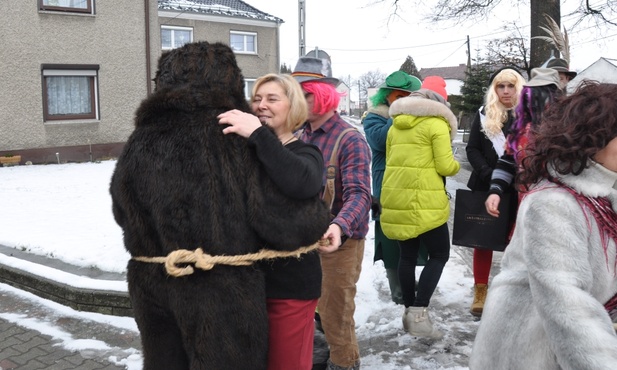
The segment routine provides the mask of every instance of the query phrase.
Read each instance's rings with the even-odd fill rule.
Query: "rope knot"
[[[164,257],[142,257],[144,256],[133,257],[134,260],[149,263],[164,263],[167,272],[170,276],[179,277],[193,274],[195,268],[206,271],[211,270],[215,265],[220,264],[235,266],[247,266],[258,260],[293,257],[300,258],[302,254],[310,252],[316,249],[321,245],[327,245],[328,241],[323,239],[311,246],[301,247],[293,251],[278,251],[263,249],[256,253],[242,255],[228,256],[224,255],[214,256],[204,253],[202,249],[198,248],[193,251],[182,249],[173,251]]]

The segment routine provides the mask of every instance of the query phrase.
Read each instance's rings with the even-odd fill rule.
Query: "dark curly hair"
[[[552,167],[557,174],[564,175],[568,174],[579,175],[588,165],[588,159],[593,158],[597,152],[607,146],[609,142],[617,136],[617,84],[599,83],[595,81],[584,81],[572,95],[563,97],[550,104],[542,119],[542,124],[534,126],[532,130],[535,139],[526,147],[526,156],[522,162],[522,170],[518,175],[517,182],[527,188],[542,179],[551,177],[548,169]]]

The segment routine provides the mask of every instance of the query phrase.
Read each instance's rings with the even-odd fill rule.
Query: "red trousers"
[[[473,259],[473,266],[474,284],[488,284],[490,272],[492,264],[493,251],[489,249],[474,248]]]
[[[269,324],[268,370],[311,370],[313,365],[314,316],[318,300],[268,299],[267,305]]]

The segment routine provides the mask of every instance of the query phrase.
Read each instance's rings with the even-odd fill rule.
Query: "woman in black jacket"
[[[321,151],[315,146],[296,139],[292,132],[308,118],[308,107],[300,84],[291,75],[279,74],[268,74],[257,79],[253,88],[251,105],[254,115],[236,110],[232,110],[219,115],[219,123],[230,125],[222,131],[226,134],[235,133],[248,139],[249,146],[254,148],[260,161],[268,175],[284,194],[295,199],[317,198],[322,187],[323,159]],[[269,325],[268,370],[310,370],[312,366],[314,325],[314,315],[318,300],[321,294],[322,274],[320,258],[316,250],[298,257],[280,258],[264,261],[261,265],[266,274],[266,291]]]
[[[514,108],[517,104],[519,95],[525,81],[514,67],[506,67],[494,72],[489,81],[489,87],[485,96],[485,105],[480,108],[473,121],[466,150],[467,157],[473,169],[467,185],[472,191],[488,191],[492,172],[496,165],[499,157],[503,155],[508,131],[514,120]],[[481,316],[488,287],[488,283],[492,261],[493,251],[489,249],[474,248],[473,263],[474,285],[474,299],[470,311],[473,316]]]

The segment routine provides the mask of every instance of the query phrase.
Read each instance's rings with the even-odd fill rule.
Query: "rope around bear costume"
[[[263,249],[255,253],[249,254],[229,256],[224,255],[214,256],[204,253],[202,249],[198,248],[194,251],[183,249],[172,251],[165,257],[132,257],[132,259],[140,262],[153,263],[161,263],[165,264],[166,271],[170,276],[179,277],[189,275],[194,273],[194,267],[203,270],[210,270],[217,264],[237,266],[247,266],[258,260],[280,258],[294,257],[299,258],[303,254],[313,251],[323,245],[328,245],[327,239],[322,239],[311,246],[302,247],[293,251],[279,251]]]

